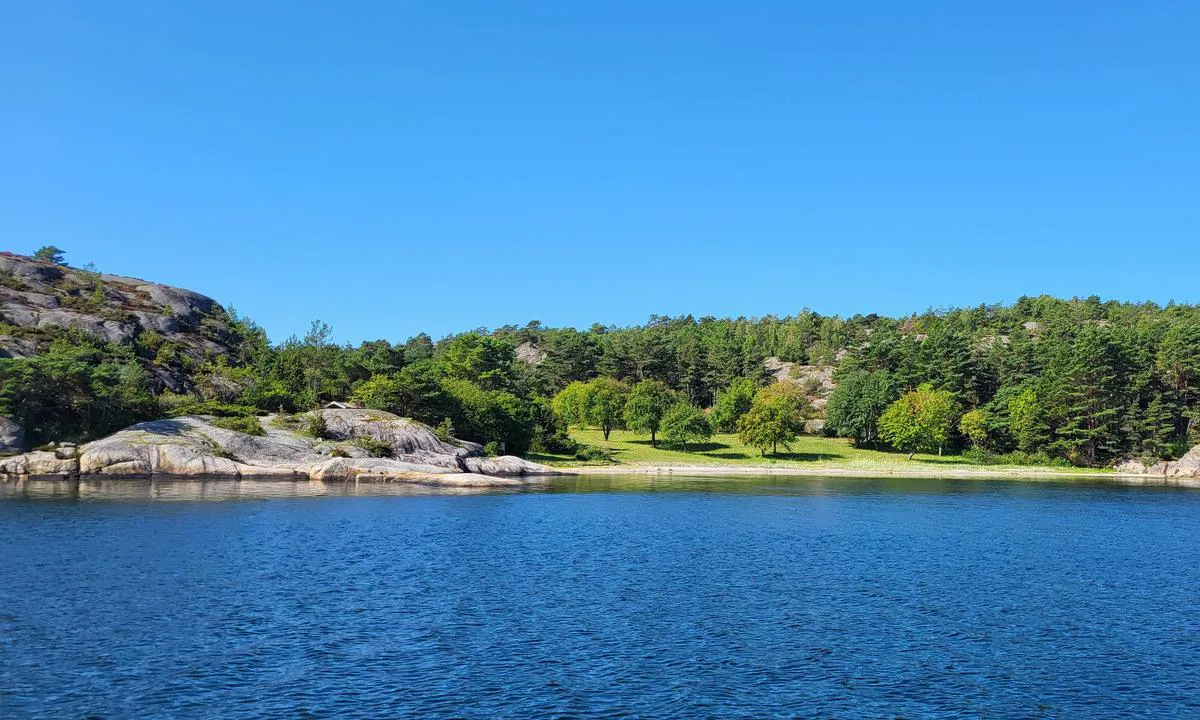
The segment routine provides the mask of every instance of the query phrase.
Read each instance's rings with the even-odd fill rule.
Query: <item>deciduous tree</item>
[[[629,395],[624,408],[624,416],[627,427],[631,430],[650,434],[652,447],[656,447],[656,436],[668,411],[676,401],[676,395],[658,380],[644,380],[635,385]]]
[[[709,439],[712,434],[712,429],[707,419],[702,411],[689,403],[682,402],[676,404],[669,408],[662,420],[662,432],[664,439],[672,443],[679,444],[686,453],[689,441],[693,443]]]
[[[959,410],[952,393],[944,390],[936,390],[928,383],[913,391],[905,394],[889,406],[880,419],[879,425],[881,438],[898,450],[907,453],[910,460],[917,451],[941,452],[950,439]]]

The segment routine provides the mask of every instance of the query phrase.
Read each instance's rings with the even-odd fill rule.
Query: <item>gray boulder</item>
[[[554,470],[546,466],[530,462],[514,456],[499,456],[497,457],[468,457],[463,460],[464,467],[468,472],[491,476],[506,476],[515,477],[554,474]]]
[[[1114,470],[1118,473],[1132,475],[1140,475],[1148,473],[1148,467],[1141,461],[1134,459],[1126,459],[1119,462],[1114,466]]]
[[[24,431],[22,427],[12,420],[6,417],[0,416],[0,453],[4,453],[23,452],[26,448]]]

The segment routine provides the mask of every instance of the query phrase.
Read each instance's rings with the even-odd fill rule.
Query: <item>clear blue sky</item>
[[[7,2],[0,29],[0,247],[26,253],[47,242],[64,247],[71,262],[196,289],[249,314],[279,340],[322,317],[341,340],[394,339],[539,319],[550,325],[637,324],[651,314],[786,315],[808,306],[825,313],[903,312],[1048,294],[1200,302],[1200,3],[1190,0],[986,2],[430,1],[352,2]]]

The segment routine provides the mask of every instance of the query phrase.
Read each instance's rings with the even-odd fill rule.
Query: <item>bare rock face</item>
[[[358,438],[367,438],[384,443],[391,447],[393,459],[407,462],[435,466],[457,471],[462,469],[462,459],[483,454],[482,446],[465,441],[442,442],[427,425],[382,411],[363,409],[328,409],[318,411],[323,417],[329,438],[340,440],[352,440]]]
[[[364,409],[327,409],[321,411],[329,437],[338,440],[370,439],[387,444],[392,450],[391,460],[407,464],[494,476],[517,476],[554,474],[550,468],[512,456],[486,457],[482,446],[476,443],[455,439],[443,443],[428,425],[381,411]]]
[[[265,434],[260,436],[215,427],[207,417],[191,416],[140,423],[108,437],[79,447],[63,446],[52,452],[36,452],[0,460],[0,476],[38,477],[104,476],[114,478],[172,477],[199,477],[223,479],[307,479],[327,481],[388,481],[476,487],[518,485],[532,481],[524,478],[553,473],[549,468],[513,457],[486,458],[479,445],[462,441],[441,442],[428,426],[381,411],[347,409],[318,411],[326,421],[328,439],[313,438],[273,426],[270,418],[260,418]],[[376,457],[351,442],[359,437],[389,444],[395,456],[387,458]]]
[[[537,365],[545,360],[547,354],[540,346],[528,341],[523,341],[516,347],[516,356],[519,361],[528,365]]]
[[[1200,478],[1200,445],[1197,445],[1178,460],[1158,463],[1148,468],[1142,465],[1144,474],[1166,478],[1189,479],[1195,479]],[[1122,463],[1115,468],[1120,472],[1124,468],[1128,467],[1130,463]]]
[[[42,451],[36,451],[23,455],[19,455],[0,460],[0,475],[22,476],[34,478],[66,478],[76,475],[78,471],[78,460],[74,458],[64,459],[59,458],[54,452]]]
[[[23,329],[15,335],[0,335],[0,357],[29,357],[45,350],[57,334],[65,330],[77,330],[109,343],[130,345],[144,332],[153,332],[176,345],[181,355],[195,361],[231,355],[235,350],[223,308],[210,298],[192,291],[150,283],[139,279],[94,273],[37,260],[29,257],[0,252],[0,322]],[[190,380],[184,369],[155,365],[147,368],[160,386],[177,392],[190,390]]]
[[[0,416],[0,453],[23,452],[26,448],[24,430],[20,425],[8,418]]]
[[[795,384],[803,390],[812,409],[819,412],[823,410],[830,394],[837,386],[833,379],[835,367],[823,365],[804,365],[782,360],[776,357],[769,357],[764,360],[763,366],[777,381]]]

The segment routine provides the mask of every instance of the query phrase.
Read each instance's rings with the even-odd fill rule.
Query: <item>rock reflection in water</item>
[[[129,501],[208,501],[345,496],[468,495],[498,491],[492,488],[447,487],[408,483],[386,482],[350,482],[231,480],[213,479],[172,479],[142,480],[29,480],[0,482],[0,498]]]

